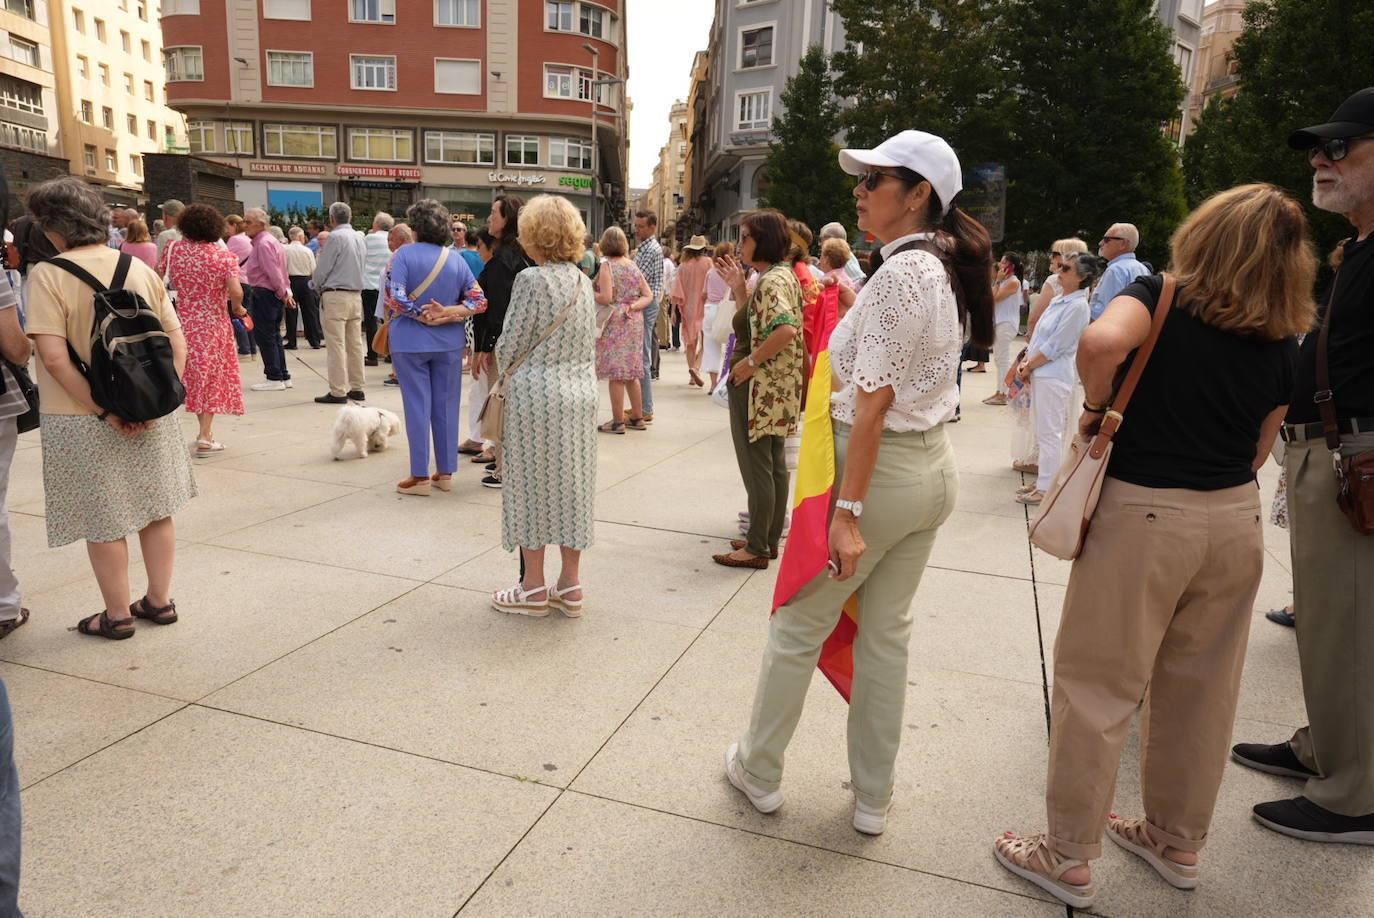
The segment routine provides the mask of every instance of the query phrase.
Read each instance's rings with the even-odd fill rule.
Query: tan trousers
[[[1374,540],[1374,536],[1355,533],[1336,504],[1335,475],[1323,439],[1289,442],[1285,461],[1298,646],[1309,725],[1297,731],[1290,743],[1299,760],[1321,775],[1308,780],[1303,795],[1320,806],[1348,817],[1374,814]],[[1374,432],[1342,437],[1342,453],[1349,455],[1374,448]]]
[[[902,734],[913,598],[940,526],[954,509],[958,486],[954,456],[942,425],[926,432],[884,433],[859,528],[867,547],[851,580],[836,582],[823,570],[772,617],[749,728],[739,742],[738,758],[753,785],[772,791],[780,786],[785,750],[795,730],[823,643],[832,632],[847,598],[858,590],[859,626],[854,649],[854,677],[847,725],[851,786],[857,798],[870,806],[885,806],[892,798],[895,762]],[[835,423],[836,482],[841,481],[848,443],[848,425]]]
[[[361,329],[362,315],[362,299],[360,291],[325,291],[322,296],[322,321],[327,351],[327,372],[330,394],[343,397],[348,391],[362,391],[364,387],[364,348]]]
[[[1068,857],[1090,859],[1101,855],[1101,836],[1112,807],[1120,754],[1134,712],[1144,695],[1140,718],[1140,764],[1144,814],[1154,838],[1182,851],[1199,851],[1205,843],[1229,747],[1252,609],[1264,561],[1258,486],[1253,484],[1212,492],[1141,487],[1107,477],[1082,554],[1073,565],[1055,647],[1050,752],[1046,794],[1049,831],[1055,849]]]

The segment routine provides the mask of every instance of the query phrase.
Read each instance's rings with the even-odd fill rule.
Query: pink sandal
[[[1047,834],[1020,836],[1009,832],[994,841],[994,854],[999,863],[1013,873],[1033,883],[1073,908],[1085,909],[1093,905],[1096,887],[1091,882],[1083,885],[1070,884],[1062,880],[1063,874],[1074,868],[1087,866],[1087,861],[1065,858],[1059,855],[1050,847]]]

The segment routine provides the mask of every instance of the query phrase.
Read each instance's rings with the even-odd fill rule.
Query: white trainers
[[[277,380],[268,380],[261,382],[252,384],[249,388],[253,391],[281,391],[288,388],[288,382]]]
[[[890,804],[880,808],[869,806],[856,798],[853,820],[853,826],[858,832],[869,835],[879,835],[884,832],[888,813],[890,809]]]
[[[771,814],[783,805],[785,798],[781,791],[765,791],[755,788],[749,784],[737,759],[738,743],[730,745],[726,755],[726,774],[731,785],[744,794],[759,813]]]

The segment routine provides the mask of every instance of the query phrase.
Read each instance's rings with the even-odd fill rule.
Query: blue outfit
[[[1080,289],[1054,298],[1047,307],[1037,324],[1027,354],[1028,359],[1039,353],[1051,361],[1035,369],[1031,373],[1035,379],[1058,379],[1072,384],[1075,379],[1075,359],[1079,341],[1083,332],[1089,324],[1089,305],[1086,291]]]
[[[13,719],[4,682],[0,680],[0,916],[22,918],[17,906],[20,871],[21,827],[20,790],[13,754]]]
[[[472,249],[462,248],[459,252],[468,266],[474,278],[480,278],[484,265],[478,252]]]
[[[398,248],[391,263],[387,292],[400,311],[391,310],[389,339],[393,363],[402,393],[412,478],[429,478],[429,438],[432,429],[437,473],[451,475],[457,470],[458,420],[461,395],[462,357],[466,345],[465,322],[455,322],[431,326],[418,321],[424,306],[432,300],[444,305],[466,304],[470,309],[485,306],[485,300],[465,260],[450,253],[440,273],[419,298],[420,302],[411,301],[410,289],[418,287],[430,273],[444,249],[431,243],[411,243]]]
[[[318,236],[309,239],[304,245],[316,256],[320,254],[321,247]]]
[[[1136,258],[1135,254],[1131,252],[1118,256],[1110,261],[1091,298],[1090,317],[1093,321],[1099,318],[1113,298],[1139,277],[1151,274],[1151,269]]]

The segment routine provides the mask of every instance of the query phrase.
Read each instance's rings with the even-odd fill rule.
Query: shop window
[[[467,165],[495,165],[495,135],[488,133],[454,132],[447,131],[425,131],[425,161],[429,163]]]
[[[537,136],[521,135],[507,135],[505,142],[505,164],[510,165],[539,165],[539,140]]]
[[[364,128],[351,128],[348,130],[350,159],[366,161],[399,162],[410,162],[414,160],[413,149],[414,136],[413,131],[404,129]]]
[[[265,123],[263,127],[264,153],[268,156],[316,158],[335,158],[337,154],[337,129],[332,126],[306,125],[279,123]]]
[[[266,55],[268,67],[267,81],[269,85],[291,87],[313,87],[313,52],[268,51]]]
[[[435,59],[435,92],[443,94],[480,94],[482,90],[481,62],[477,60],[443,59]]]
[[[396,90],[396,58],[392,56],[375,56],[351,55],[352,89],[391,91]]]

